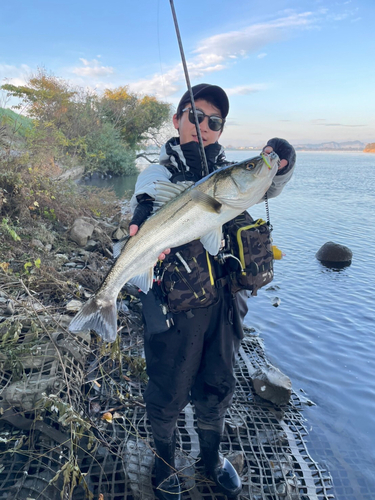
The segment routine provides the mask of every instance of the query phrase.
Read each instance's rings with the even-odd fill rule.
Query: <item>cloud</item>
[[[267,86],[263,84],[252,84],[254,85],[243,86],[239,86],[231,88],[225,88],[226,92],[229,96],[234,95],[247,95],[263,90],[267,88]]]
[[[261,59],[267,56],[267,53],[261,53],[259,54],[258,54],[257,58],[260,59]]]
[[[350,125],[338,123],[316,123],[319,125],[329,127],[339,127],[352,128],[365,127],[368,125],[364,124]]]
[[[218,72],[236,63],[238,59],[247,57],[251,53],[257,52],[270,43],[290,37],[293,30],[302,29],[309,29],[314,23],[312,13],[306,12],[301,14],[291,14],[269,22],[250,25],[240,30],[218,34],[200,41],[187,63],[189,74],[191,80],[203,78],[207,74]],[[130,83],[130,89],[136,92],[151,94],[161,98],[169,97],[185,86],[182,64],[178,63],[163,74],[155,74],[149,78]],[[245,87],[239,87],[235,89],[229,89],[228,92],[246,94],[265,89],[259,84]],[[261,58],[266,56],[266,53],[262,52],[256,57]]]
[[[114,73],[114,68],[107,66],[100,66],[100,62],[96,59],[89,61],[81,57],[80,60],[83,64],[83,66],[73,68],[71,71],[75,74],[79,76],[84,77],[96,78],[110,75]]]
[[[18,67],[13,65],[0,64],[0,84],[8,83],[19,86],[20,85],[24,85],[32,73],[32,69],[26,64],[22,64]]]
[[[257,51],[261,48],[270,43],[288,37],[291,29],[302,29],[310,27],[312,20],[312,12],[306,12],[301,14],[294,14],[266,23],[260,23],[248,26],[241,30],[215,35],[203,40],[195,51],[198,54],[209,54],[214,56],[227,58],[231,56],[244,57],[248,54]]]
[[[351,22],[359,20],[358,13],[359,9],[357,8],[349,9],[345,8],[343,11],[336,13],[332,13],[327,16],[327,19],[330,20],[334,21],[339,22],[347,20],[347,19],[351,21]],[[350,2],[347,2],[342,5],[345,5]]]
[[[160,98],[165,98],[179,91],[184,84],[184,74],[182,64],[178,63],[177,65],[171,68],[162,74],[158,73],[149,79],[145,79],[130,83],[129,86],[131,90],[138,93],[155,95]],[[198,57],[187,63],[188,70],[190,79],[192,80],[201,78],[205,75],[210,73],[219,71],[225,68],[225,65],[219,63],[224,59],[219,57],[210,55],[206,56]]]

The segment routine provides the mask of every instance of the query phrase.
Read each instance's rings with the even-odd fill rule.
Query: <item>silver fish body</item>
[[[152,286],[153,269],[159,255],[167,248],[174,248],[199,238],[210,253],[214,255],[219,251],[222,225],[232,219],[251,206],[259,202],[270,186],[277,169],[278,157],[274,152],[219,169],[186,189],[168,182],[158,184],[161,199],[172,198],[142,224],[136,235],[130,238],[96,295],[89,300],[72,320],[69,329],[73,331],[94,330],[106,341],[114,342],[117,332],[117,317],[116,300],[118,294],[125,283],[131,281],[145,292]],[[176,190],[182,191],[176,196]]]

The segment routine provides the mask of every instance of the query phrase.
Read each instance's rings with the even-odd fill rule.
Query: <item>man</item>
[[[145,326],[145,354],[149,380],[144,396],[153,434],[156,451],[155,473],[157,489],[156,494],[160,500],[177,500],[181,498],[179,481],[175,469],[176,424],[179,413],[190,401],[194,404],[199,438],[201,462],[207,473],[221,491],[229,497],[235,497],[241,490],[241,481],[232,465],[220,455],[219,449],[226,410],[230,406],[235,386],[234,368],[235,360],[243,334],[242,321],[248,307],[241,293],[233,294],[226,278],[228,273],[226,266],[207,256],[200,242],[196,241],[175,249],[166,249],[159,257],[159,263],[156,269],[157,279],[151,291],[142,297]],[[151,165],[139,175],[132,201],[134,212],[128,233],[134,236],[144,220],[149,217],[158,198],[157,181],[171,182],[186,181],[196,182],[204,176],[199,153],[199,144],[189,95],[187,91],[182,97],[172,121],[180,137],[170,139],[161,150],[160,165]],[[227,165],[223,149],[218,142],[229,110],[229,102],[225,91],[216,85],[200,84],[192,87],[207,163],[210,172]],[[294,149],[286,140],[274,138],[268,142],[265,152],[275,151],[281,159],[279,169],[267,194],[270,197],[278,195],[293,173],[295,158]],[[215,276],[212,295],[206,294],[200,303],[196,298],[196,293],[189,295],[189,289],[194,289],[194,283],[187,283],[186,292],[174,297],[173,292],[187,280],[176,275],[178,259],[193,278],[189,262],[195,262],[202,275]],[[170,282],[166,279],[169,272]]]

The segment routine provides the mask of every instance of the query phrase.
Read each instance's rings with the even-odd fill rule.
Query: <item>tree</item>
[[[140,149],[144,146],[144,142],[153,137],[166,123],[170,117],[170,104],[159,101],[154,97],[150,96],[139,97],[135,94],[130,92],[127,86],[111,90],[105,90],[101,102],[101,106],[104,119],[112,123],[119,132],[122,139],[127,145],[133,149]]]
[[[33,120],[33,126],[27,134],[28,148],[32,160],[40,165],[53,165],[56,159],[77,158],[85,164],[88,170],[92,171],[95,166],[101,171],[110,171],[118,173],[126,173],[134,169],[135,151],[144,148],[143,143],[158,135],[170,116],[170,105],[159,101],[151,96],[140,97],[128,91],[126,86],[112,90],[106,89],[101,97],[93,92],[76,87],[64,80],[48,73],[43,69],[39,69],[37,73],[30,77],[26,85],[20,86],[6,84],[1,87],[10,96],[18,98],[20,102],[15,108],[21,109]]]
[[[5,90],[12,96],[20,99],[21,103],[13,107],[16,109],[23,107],[27,115],[32,118],[42,122],[53,122],[58,129],[61,129],[66,121],[66,116],[68,109],[73,103],[77,92],[65,81],[52,75],[47,74],[44,69],[38,69],[37,73],[29,79],[25,86],[15,86],[11,84],[4,84],[1,89]]]

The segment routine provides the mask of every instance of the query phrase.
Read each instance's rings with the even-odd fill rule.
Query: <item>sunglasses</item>
[[[207,117],[208,119],[208,124],[209,128],[213,131],[219,131],[223,128],[225,121],[226,120],[216,115],[212,115],[210,116],[205,114],[202,110],[198,109],[196,109],[199,124],[203,122],[204,118]],[[195,124],[194,112],[192,108],[184,108],[181,112],[189,111],[188,117],[190,122],[193,124]]]

